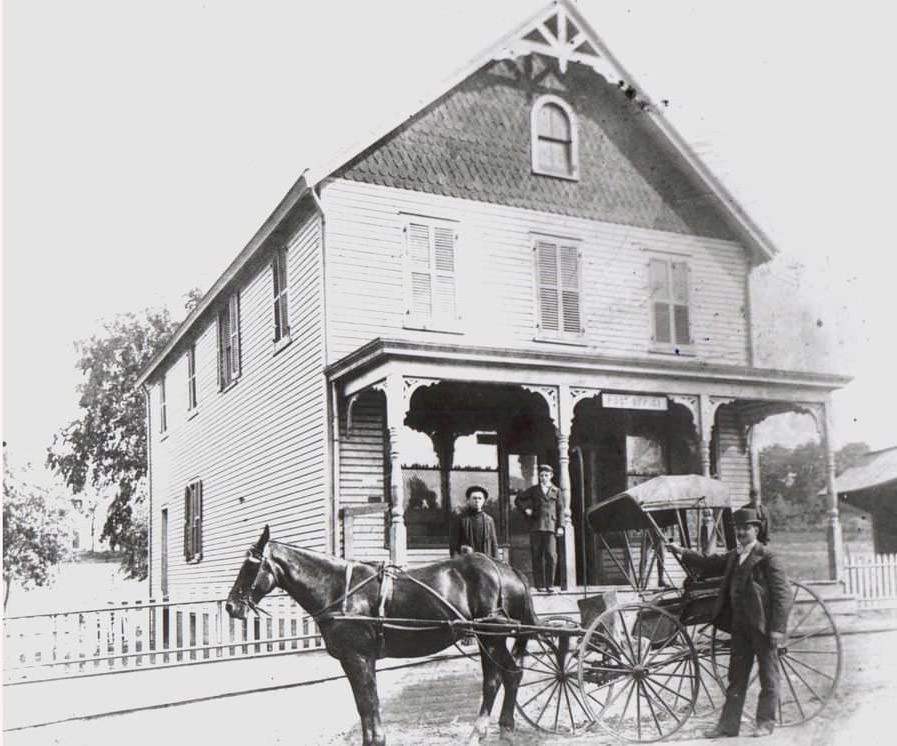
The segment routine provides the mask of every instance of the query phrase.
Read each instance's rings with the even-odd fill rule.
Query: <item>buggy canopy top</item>
[[[600,502],[587,510],[587,520],[593,531],[600,534],[604,532],[645,529],[675,525],[679,522],[678,511],[723,508],[732,508],[727,486],[722,482],[699,475],[685,475],[664,475],[653,478]]]

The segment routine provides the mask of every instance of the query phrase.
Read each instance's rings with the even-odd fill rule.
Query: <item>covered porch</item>
[[[514,497],[536,481],[536,464],[552,464],[564,507],[564,538],[559,540],[559,582],[564,588],[603,587],[627,583],[611,547],[602,546],[584,522],[584,512],[596,502],[656,475],[698,473],[725,481],[735,506],[747,503],[750,487],[759,487],[759,463],[752,442],[752,429],[766,417],[788,410],[813,414],[831,466],[827,536],[830,579],[841,577],[841,539],[834,479],[829,393],[840,384],[830,378],[725,366],[672,366],[667,370],[652,361],[619,361],[566,353],[527,356],[506,350],[421,345],[377,340],[329,369],[332,423],[334,551],[348,557],[413,565],[448,557],[448,532],[453,513],[464,505],[464,492],[472,483],[486,487],[490,496],[486,509],[495,521],[504,559],[525,573],[530,571],[528,532],[522,515],[514,509]],[[638,547],[628,547],[629,562],[644,564]]]

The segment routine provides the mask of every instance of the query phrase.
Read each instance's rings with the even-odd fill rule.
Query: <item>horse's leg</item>
[[[381,727],[376,677],[375,658],[355,653],[340,659],[341,664],[350,682],[358,711],[361,721],[364,746],[385,746],[386,740]]]
[[[515,727],[515,713],[517,693],[523,672],[521,666],[526,645],[526,640],[518,640],[514,647],[514,656],[506,649],[505,638],[500,638],[500,644],[496,645],[496,664],[501,676],[505,691],[499,721],[502,741],[509,741],[514,740],[512,734]]]
[[[480,654],[483,677],[481,707],[468,741],[468,746],[476,744],[487,735],[489,720],[494,700],[501,682],[501,675],[495,663],[497,659],[493,650],[493,638],[488,638],[486,642],[480,637]]]

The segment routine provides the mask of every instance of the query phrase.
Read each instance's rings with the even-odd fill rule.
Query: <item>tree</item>
[[[71,505],[66,500],[39,487],[28,484],[9,470],[4,449],[3,462],[3,576],[4,588],[3,607],[5,611],[13,583],[18,583],[24,588],[49,585],[53,580],[56,566],[69,557],[72,544],[72,526],[70,520]]]
[[[147,520],[145,479],[147,471],[147,444],[145,426],[146,404],[144,394],[136,385],[138,376],[157,352],[164,346],[177,326],[166,309],[147,309],[140,313],[122,314],[104,324],[102,333],[76,344],[80,357],[78,365],[85,379],[78,387],[82,415],[59,431],[48,451],[47,464],[60,474],[76,494],[90,486],[101,490],[114,489],[115,496],[109,508],[101,537],[109,540],[111,548],[124,550],[123,567],[129,577],[145,578],[147,574]],[[187,295],[188,308],[194,306],[200,291],[194,290]]]
[[[769,509],[773,526],[792,527],[814,525],[821,520],[829,508],[827,496],[819,493],[826,487],[826,469],[824,448],[817,442],[808,442],[791,449],[775,444],[762,449],[760,456],[762,499]],[[869,449],[868,444],[856,442],[847,444],[835,453],[836,468],[839,473],[849,466],[854,465]]]

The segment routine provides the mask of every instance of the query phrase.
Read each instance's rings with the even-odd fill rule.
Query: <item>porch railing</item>
[[[848,593],[855,595],[859,608],[874,608],[897,607],[897,554],[851,554],[845,556],[845,575]]]
[[[4,684],[40,679],[42,680],[131,670],[185,665],[221,660],[314,651],[323,647],[316,623],[286,595],[273,595],[265,598],[264,607],[272,616],[249,617],[246,621],[234,620],[228,615],[221,599],[133,602],[99,608],[35,615],[11,616],[4,619]]]

